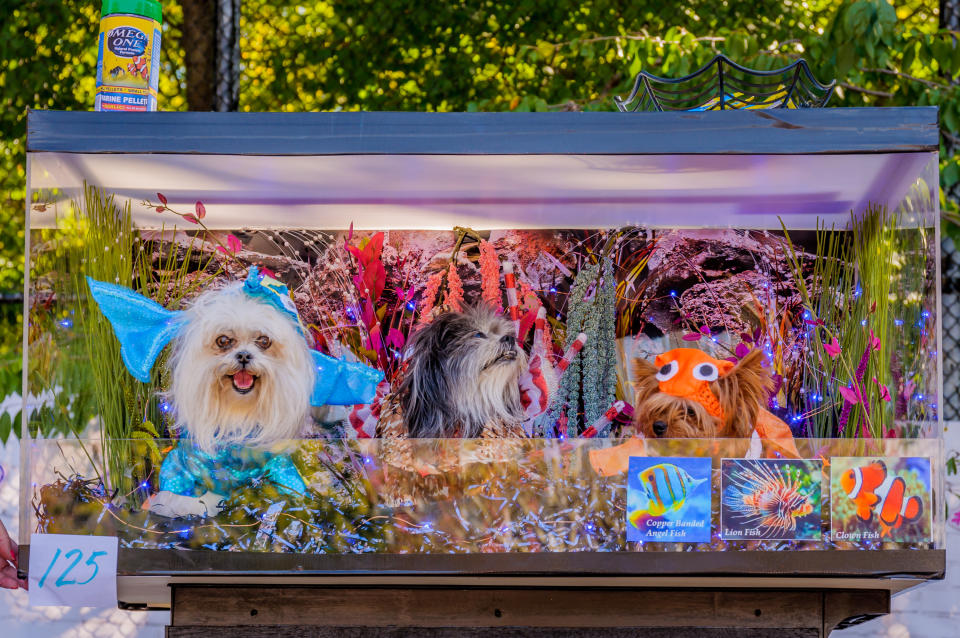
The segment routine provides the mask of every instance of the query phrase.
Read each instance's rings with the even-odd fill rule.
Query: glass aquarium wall
[[[34,507],[29,514],[30,528],[43,533],[111,535],[126,549],[180,549],[315,554],[474,554],[496,552],[643,552],[925,549],[944,548],[942,473],[940,441],[929,439],[801,439],[797,446],[801,458],[756,458],[745,439],[656,439],[638,445],[636,439],[376,439],[288,441],[283,445],[309,489],[299,495],[270,478],[243,486],[226,496],[215,516],[169,517],[149,509],[150,496],[157,493],[159,467],[147,468],[142,481],[121,493],[103,487],[107,451],[100,440],[35,441],[28,447]],[[858,472],[868,480],[881,469],[904,486],[896,507],[910,512],[886,521],[851,490],[848,478]],[[782,507],[765,512],[762,500],[777,501]],[[142,443],[129,441],[132,450],[148,456]],[[875,512],[866,520],[860,515],[864,507]],[[164,448],[177,442],[160,441]]]
[[[29,415],[22,530],[120,535],[124,547],[319,553],[468,553],[490,551],[610,551],[942,547],[937,154],[665,156],[385,156],[287,157],[33,153],[30,157],[27,387],[41,406]]]

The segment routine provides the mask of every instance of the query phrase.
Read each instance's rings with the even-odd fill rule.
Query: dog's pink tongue
[[[233,381],[236,386],[241,389],[246,389],[252,386],[253,382],[253,376],[246,370],[240,370],[233,375]]]

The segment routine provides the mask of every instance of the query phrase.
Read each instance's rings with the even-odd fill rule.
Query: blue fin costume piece
[[[197,448],[188,440],[182,440],[167,454],[162,463],[159,476],[159,486],[162,491],[169,491],[182,496],[198,497],[209,491],[226,496],[232,492],[267,479],[285,492],[301,496],[306,493],[307,488],[299,472],[287,454],[255,449],[240,445],[225,446],[213,453],[207,453]]]
[[[88,276],[86,279],[92,295],[104,315],[110,322],[121,347],[121,357],[130,374],[143,383],[149,383],[151,370],[162,349],[174,338],[179,330],[182,312],[168,310],[159,304],[126,287],[96,281]]]

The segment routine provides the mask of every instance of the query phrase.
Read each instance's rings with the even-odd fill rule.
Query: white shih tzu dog
[[[190,436],[199,449],[209,453],[231,444],[264,447],[298,435],[306,422],[314,379],[314,369],[307,342],[290,319],[274,307],[243,293],[243,284],[235,284],[221,290],[205,292],[196,299],[186,312],[184,329],[172,343],[173,348],[168,363],[171,383],[165,399],[170,403],[176,430]]]
[[[172,416],[172,429],[182,437],[164,459],[159,472],[159,492],[148,499],[144,507],[157,514],[172,517],[215,514],[232,492],[268,481],[285,494],[305,495],[307,487],[285,449],[285,442],[298,436],[309,421],[310,406],[362,404],[371,401],[382,373],[355,362],[335,359],[313,350],[285,285],[251,268],[246,280],[200,294],[185,311],[171,311],[129,289],[88,279],[91,293],[115,330],[126,367],[139,380],[149,383],[151,366],[168,342],[173,347],[166,363],[170,384],[163,396]]]

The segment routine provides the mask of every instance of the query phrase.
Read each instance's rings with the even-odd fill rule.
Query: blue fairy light
[[[406,303],[406,306],[407,310],[411,311],[411,312],[415,310],[415,303],[412,299]]]
[[[915,400],[919,401],[923,401],[924,399],[924,395],[919,393],[914,396]]]
[[[805,311],[803,315],[804,319],[806,319],[808,320],[812,318],[812,316],[810,312],[809,311]]]
[[[368,456],[363,456],[363,461],[365,465],[369,465],[373,464],[373,460],[372,458]]]
[[[159,408],[161,412],[165,414],[170,412],[171,408],[171,406],[168,402],[164,401],[160,403]]]
[[[925,310],[921,312],[921,317],[925,319],[930,317],[930,312]]]
[[[676,296],[677,298],[677,293],[675,290],[671,290],[670,292],[670,296],[675,298]]]
[[[897,326],[902,326],[904,323],[905,322],[901,319],[894,319],[894,325]]]
[[[862,293],[862,288],[859,284],[855,289],[854,294],[854,298],[858,298]]]
[[[557,293],[557,289],[555,287],[551,287],[550,286],[549,291],[551,294],[555,294]]]
[[[865,326],[864,327],[867,325],[867,321],[868,320],[865,319],[861,320],[861,326]]]
[[[60,327],[65,329],[69,329],[73,327],[73,320],[68,317],[56,322]]]

